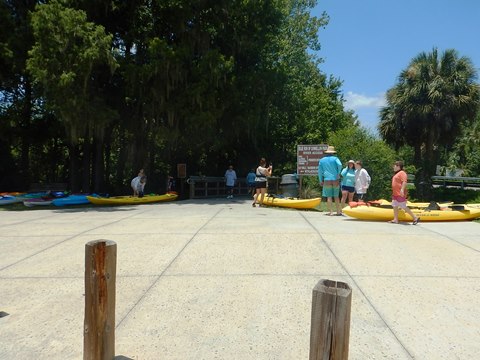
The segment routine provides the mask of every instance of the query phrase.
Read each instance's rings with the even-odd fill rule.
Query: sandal
[[[253,202],[252,207],[256,207],[256,204],[254,203]]]
[[[387,222],[393,224],[397,224],[399,223],[393,220],[389,220],[391,221],[389,221]]]
[[[420,218],[418,217],[413,221],[412,225],[416,225],[420,222]]]

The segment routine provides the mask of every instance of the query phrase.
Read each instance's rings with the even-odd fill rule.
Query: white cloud
[[[378,96],[370,97],[363,94],[359,94],[348,91],[345,96],[345,108],[352,110],[357,110],[361,108],[375,108],[377,109],[386,105],[385,94],[379,94]]]

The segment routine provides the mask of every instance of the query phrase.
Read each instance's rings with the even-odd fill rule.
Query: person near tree
[[[254,171],[253,167],[247,175],[246,180],[249,193],[249,195],[250,193],[253,197],[255,193],[255,176],[256,178],[255,169]]]

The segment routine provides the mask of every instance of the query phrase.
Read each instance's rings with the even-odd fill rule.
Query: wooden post
[[[299,183],[298,198],[302,198],[302,182],[303,176],[300,175],[299,178]]]
[[[187,181],[187,182],[189,185],[189,198],[191,199],[195,198],[195,181],[189,178]]]
[[[97,240],[89,242],[85,245],[85,305],[84,328],[84,360],[113,360],[115,356],[115,301],[116,279],[116,263],[117,251],[115,242],[107,240]]]
[[[177,191],[178,192],[179,198],[185,199],[186,198],[185,189],[185,179],[183,178],[181,179],[177,178],[176,180],[175,178],[175,191]]]
[[[351,300],[351,289],[348,284],[330,280],[322,279],[317,284],[313,290],[311,329],[310,348],[310,360],[348,360],[349,343]]]

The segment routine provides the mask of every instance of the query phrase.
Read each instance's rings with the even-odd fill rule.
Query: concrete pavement
[[[328,217],[319,212],[307,212],[269,208],[252,208],[246,199],[187,200],[186,201],[138,206],[66,208],[0,212],[0,315],[0,359],[83,359],[84,273],[85,244],[91,240],[106,239],[117,242],[116,359],[283,359],[287,360],[308,359],[312,289],[321,278],[347,282],[352,289],[350,360],[375,359],[476,359],[480,353],[480,224],[471,222],[443,223],[422,223],[416,226],[360,221],[342,217]]]

